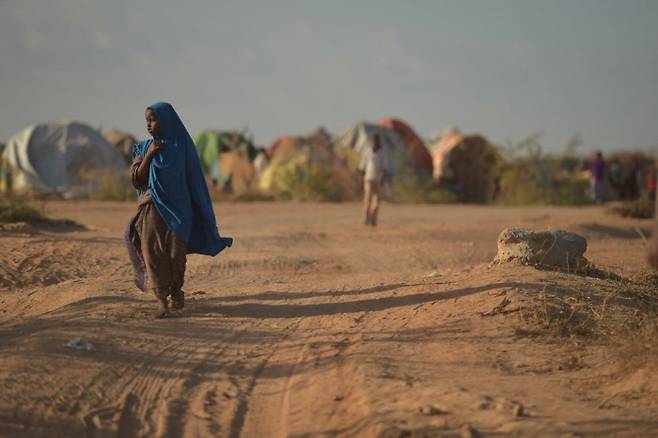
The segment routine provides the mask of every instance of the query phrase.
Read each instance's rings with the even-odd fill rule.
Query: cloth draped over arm
[[[186,243],[187,252],[214,256],[233,243],[233,239],[220,236],[208,190],[193,141],[171,104],[159,102],[148,107],[155,112],[161,131],[159,137],[164,146],[151,160],[146,188],[155,207],[168,227],[182,240]],[[133,149],[135,159],[131,168],[133,184],[139,190],[136,174],[135,162],[144,157],[154,140],[149,139],[136,144]]]

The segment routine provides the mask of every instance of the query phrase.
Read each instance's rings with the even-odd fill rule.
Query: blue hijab
[[[195,146],[192,139],[172,106],[165,102],[159,102],[147,107],[154,111],[160,128],[159,139],[164,146],[151,160],[147,187],[154,205],[169,228],[181,239],[186,242],[187,252],[213,256],[232,244],[233,239],[220,236],[210,198]],[[154,139],[147,139],[133,146],[133,157],[137,154],[144,157]]]

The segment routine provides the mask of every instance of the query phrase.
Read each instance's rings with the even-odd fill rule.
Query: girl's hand
[[[149,147],[149,152],[153,153],[154,154],[160,150],[164,148],[164,144],[158,139],[154,139],[152,144],[150,148]]]

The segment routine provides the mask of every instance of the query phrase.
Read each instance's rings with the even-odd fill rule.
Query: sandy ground
[[[237,238],[234,247],[215,258],[190,256],[186,282],[187,306],[183,312],[165,320],[154,320],[155,300],[135,289],[121,235],[135,207],[130,204],[58,202],[45,205],[49,216],[75,219],[90,229],[0,232],[0,436],[87,437],[123,436],[228,436],[233,437],[298,436],[658,436],[658,387],[644,369],[623,378],[616,372],[614,355],[606,345],[518,334],[516,314],[481,316],[514,290],[533,294],[555,284],[585,293],[600,280],[521,267],[488,266],[496,251],[496,237],[505,226],[567,228],[589,238],[588,258],[602,267],[627,276],[645,267],[643,243],[633,228],[649,229],[649,222],[614,218],[598,208],[505,208],[454,206],[383,206],[380,228],[362,227],[358,204],[216,204],[223,234]],[[94,346],[89,351],[65,345],[75,337]]]

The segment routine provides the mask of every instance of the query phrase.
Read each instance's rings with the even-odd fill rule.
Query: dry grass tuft
[[[12,197],[4,197],[0,199],[0,222],[10,223],[21,222],[31,223],[32,224],[44,220],[44,217],[41,211],[21,199]]]
[[[89,197],[94,200],[105,201],[131,201],[136,199],[136,193],[131,183],[128,173],[119,173],[99,172],[93,175],[90,184]]]
[[[642,339],[648,327],[656,327],[658,323],[658,272],[646,271],[631,278],[625,279],[618,276],[601,276],[583,278],[574,286],[568,287],[555,284],[547,284],[539,294],[525,294],[524,301],[520,314],[524,325],[518,329],[519,334],[532,334],[541,333],[566,337],[584,337],[605,340],[610,340],[631,338]]]
[[[14,197],[0,197],[0,223],[27,223],[33,225],[39,225],[59,228],[63,227],[68,228],[84,229],[84,226],[70,219],[53,219],[46,217],[42,210],[35,207],[23,199]]]
[[[611,212],[626,218],[626,217],[642,219],[649,219],[654,217],[655,213],[655,202],[651,200],[648,196],[643,196],[636,200],[624,202],[623,204],[610,207]]]

